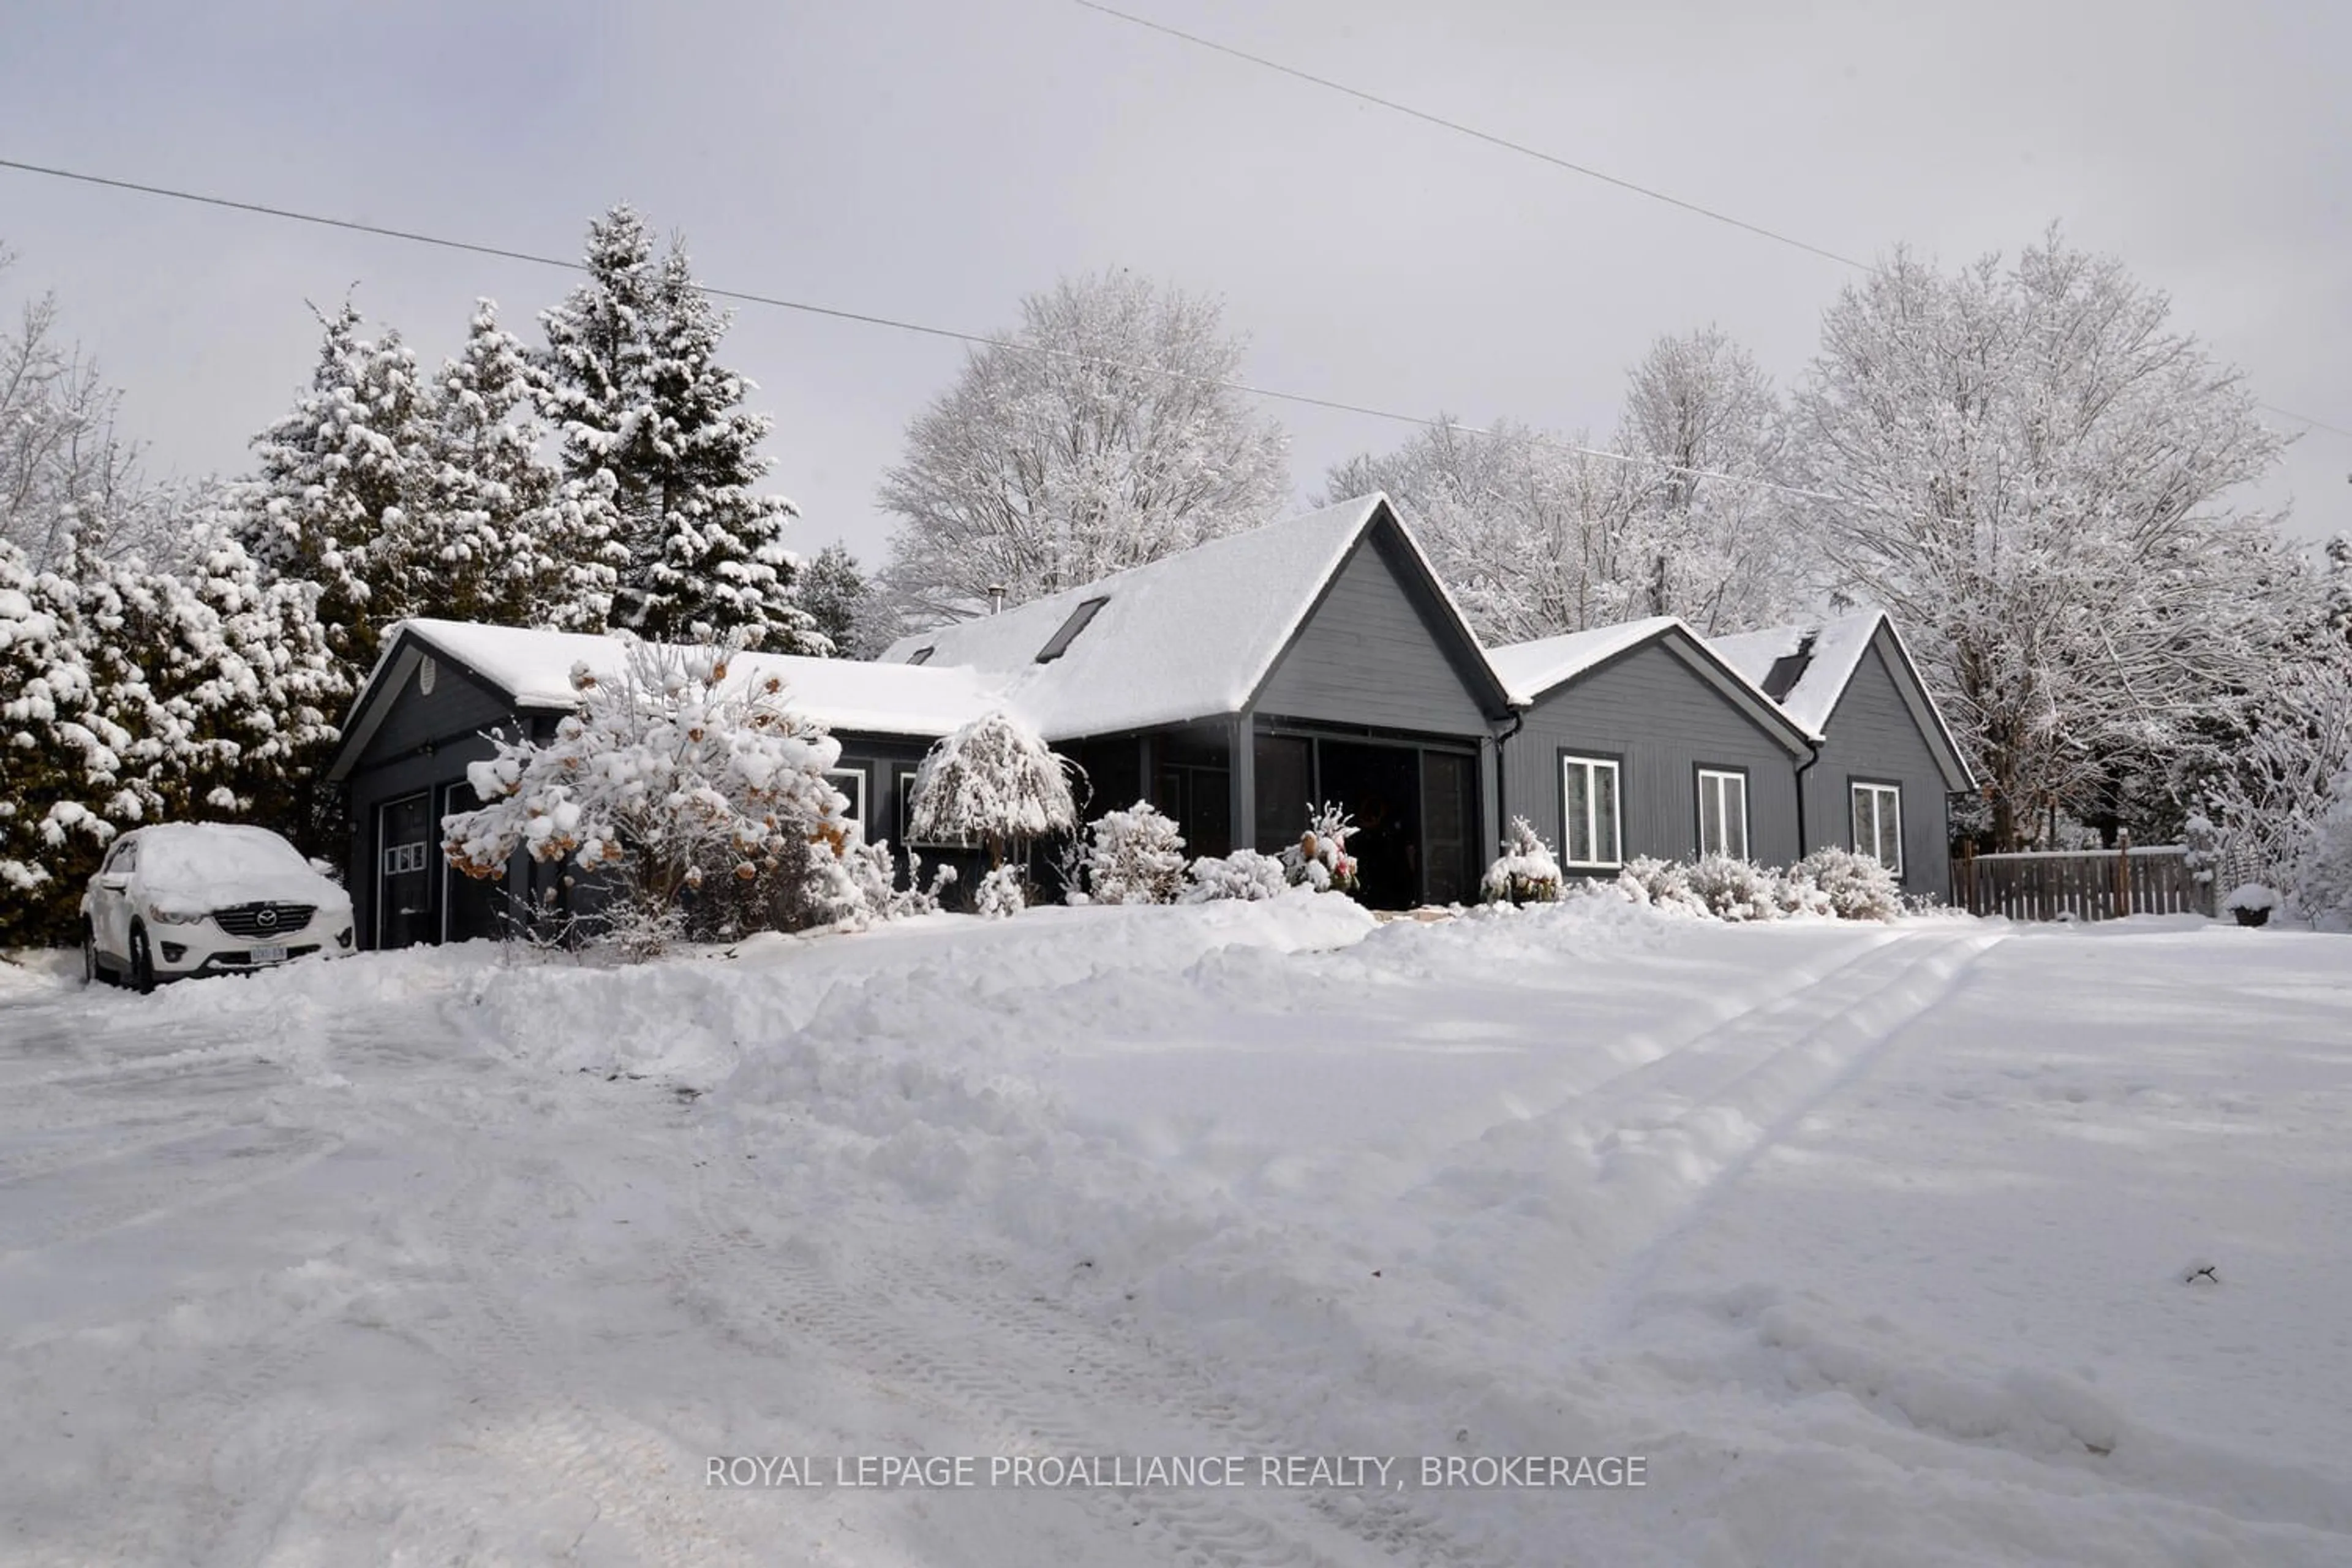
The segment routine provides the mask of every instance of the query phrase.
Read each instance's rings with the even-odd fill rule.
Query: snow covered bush
[[[1138,802],[1132,808],[1107,813],[1090,826],[1084,864],[1089,895],[1095,902],[1109,904],[1160,904],[1174,902],[1184,888],[1184,842],[1174,821],[1146,802]]]
[[[1745,860],[1720,855],[1707,855],[1692,864],[1687,870],[1687,887],[1710,915],[1727,921],[1769,921],[1780,916],[1780,892],[1775,873]]]
[[[1224,900],[1255,901],[1278,898],[1290,885],[1281,858],[1244,847],[1223,858],[1200,858],[1186,868],[1186,885],[1179,901],[1189,904]]]
[[[1310,808],[1308,827],[1297,844],[1285,847],[1281,858],[1288,883],[1310,887],[1318,891],[1353,892],[1358,887],[1357,860],[1346,851],[1346,842],[1358,829],[1342,806],[1327,803]]]
[[[1688,866],[1642,855],[1624,863],[1614,887],[1633,902],[1649,907],[1696,915],[1710,913],[1705,900],[1694,892]]]
[[[1827,908],[1822,910],[1845,920],[1893,921],[1904,912],[1903,894],[1892,871],[1874,858],[1832,845],[1816,850],[1789,868],[1782,878],[1791,888],[1810,888],[1821,893]]]
[[[2334,780],[2330,807],[2316,825],[2301,868],[2299,900],[2303,912],[2315,921],[2333,925],[2352,922],[2352,768]]]
[[[997,866],[984,875],[975,889],[973,903],[973,912],[984,918],[1008,917],[1019,913],[1028,906],[1026,879],[1023,867],[1009,862]]]
[[[824,898],[801,885],[813,877],[847,879],[838,860],[848,841],[847,803],[824,775],[839,755],[838,742],[786,706],[781,678],[771,675],[729,684],[728,651],[635,645],[622,675],[607,681],[575,665],[572,679],[581,704],[544,742],[496,737],[497,755],[468,765],[468,779],[484,805],[445,819],[444,852],[453,865],[473,878],[499,878],[519,847],[541,862],[566,862],[611,878],[607,922],[614,937],[634,957],[657,951],[692,923],[714,929],[757,921],[760,906]],[[822,844],[823,860],[807,853],[811,843]]]
[[[1482,883],[1483,897],[1488,902],[1507,901],[1513,905],[1559,901],[1562,889],[1562,875],[1553,851],[1524,816],[1514,816],[1500,847],[1502,854],[1486,871]]]
[[[1066,762],[1051,751],[1038,733],[1000,709],[978,718],[934,744],[915,777],[910,837],[920,842],[987,847],[992,866],[1002,868],[1009,850],[1046,836],[1072,831],[1076,813]]]

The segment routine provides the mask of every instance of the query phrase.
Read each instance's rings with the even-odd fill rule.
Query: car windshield
[[[258,876],[299,878],[314,875],[308,863],[287,840],[265,829],[221,825],[176,827],[143,834],[140,841],[140,871],[149,885],[197,891],[219,883]]]

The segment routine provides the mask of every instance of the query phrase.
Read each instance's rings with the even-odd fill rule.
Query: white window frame
[[[1560,862],[1564,869],[1614,870],[1623,866],[1623,814],[1622,765],[1617,758],[1561,753],[1562,825]],[[1583,773],[1587,820],[1581,825],[1570,823],[1568,815],[1573,793],[1569,784],[1571,773]],[[1611,778],[1610,810],[1605,847],[1602,840],[1597,782],[1603,771]],[[1576,854],[1580,827],[1595,858],[1579,858]],[[1598,858],[1603,847],[1611,852],[1609,858]]]
[[[866,835],[867,784],[867,771],[862,768],[844,767],[825,770],[824,777],[850,799],[851,805],[847,817],[857,826],[862,839]]]
[[[1698,813],[1697,847],[1699,855],[1720,854],[1740,860],[1749,859],[1751,844],[1748,774],[1744,769],[1700,765],[1696,771]],[[1710,816],[1717,826],[1719,835],[1728,828],[1731,820],[1725,797],[1729,786],[1737,786],[1738,803],[1737,847],[1721,842],[1711,847],[1708,842]]]
[[[1902,795],[1901,785],[1885,781],[1851,780],[1849,824],[1855,851],[1881,861],[1898,880],[1904,876]],[[1879,851],[1885,836],[1887,805],[1892,805],[1894,858],[1890,863]],[[1871,801],[1871,841],[1865,845],[1861,829],[1864,801]]]

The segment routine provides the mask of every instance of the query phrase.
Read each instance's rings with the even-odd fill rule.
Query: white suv
[[[351,902],[343,889],[311,866],[285,838],[262,828],[220,824],[173,824],[134,829],[117,839],[86,889],[80,905],[86,979],[118,978],[144,993],[161,981],[198,974],[247,972],[308,954],[342,955],[352,951],[354,933]]]

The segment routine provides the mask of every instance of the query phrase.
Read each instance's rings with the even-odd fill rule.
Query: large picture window
[[[1853,847],[1859,853],[1874,857],[1899,879],[1903,875],[1900,787],[1889,784],[1857,781],[1852,784]]]
[[[1573,868],[1614,868],[1622,864],[1620,763],[1612,759],[1569,755],[1562,758],[1564,816],[1562,841],[1564,866]]]
[[[1744,771],[1701,767],[1696,773],[1699,816],[1699,848],[1701,855],[1720,855],[1742,860],[1748,858],[1748,781]]]

